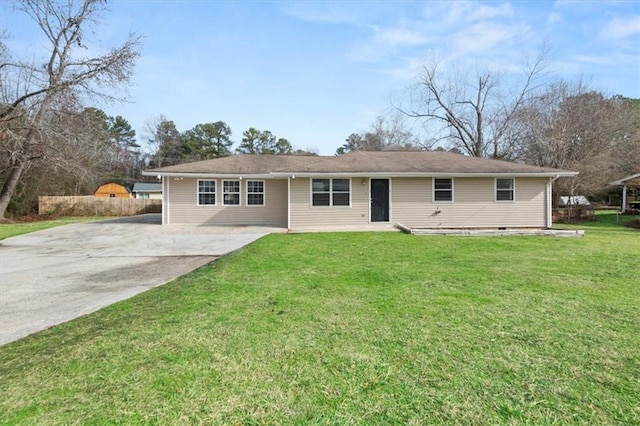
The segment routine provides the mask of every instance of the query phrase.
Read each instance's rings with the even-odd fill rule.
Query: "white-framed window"
[[[216,206],[216,180],[198,180],[197,184],[198,186],[198,205],[201,206]]]
[[[453,178],[433,178],[433,203],[442,202],[453,202],[454,198],[453,193],[454,189]]]
[[[500,202],[511,202],[515,201],[515,178],[495,178],[495,201]]]
[[[312,206],[330,206],[331,191],[330,193],[331,183],[331,179],[312,179]]]
[[[332,179],[332,206],[350,206],[350,179]]]
[[[240,206],[240,180],[223,180],[223,205],[230,206]]]
[[[312,179],[311,185],[312,199],[312,206],[350,206],[351,179],[344,179],[324,178],[322,179]]]
[[[247,199],[246,203],[250,206],[265,206],[265,181],[261,180],[246,180],[246,193]]]

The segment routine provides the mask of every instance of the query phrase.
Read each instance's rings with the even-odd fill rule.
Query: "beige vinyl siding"
[[[309,178],[296,178],[290,180],[291,201],[290,212],[291,222],[289,227],[293,229],[332,227],[341,227],[365,224],[369,223],[368,178],[363,186],[361,178],[351,178],[351,206],[311,206],[311,186]]]
[[[492,228],[505,227],[509,228],[524,227],[545,228],[546,199],[545,195],[547,178],[515,178],[515,201],[495,202],[495,178],[463,178],[455,177],[454,182],[454,202],[432,203],[432,178],[393,178],[392,213],[393,222],[412,227],[455,228]]]
[[[454,202],[433,203],[433,178],[402,178],[396,177],[391,179],[391,222],[413,227],[448,228],[517,228],[521,227],[540,228],[546,227],[545,217],[546,207],[545,189],[548,178],[515,178],[515,202],[495,202],[495,179],[491,177],[483,178],[453,178]],[[369,224],[369,179],[364,186],[361,178],[353,178],[351,182],[351,207],[311,207],[310,179],[306,178],[291,179],[291,220],[290,227],[294,229],[344,227]]]
[[[254,225],[287,227],[287,179],[255,179],[265,181],[265,206],[247,206],[246,201],[246,180],[253,180],[247,177],[241,181],[240,192],[240,206],[223,206],[222,199],[223,180],[235,180],[233,179],[202,179],[204,180],[216,180],[216,205],[206,205],[198,206],[198,179],[186,178],[182,179],[166,178],[168,182],[168,208],[164,209],[168,217],[168,223],[173,224],[230,225]]]
[[[454,202],[433,203],[433,178],[402,178],[396,177],[391,179],[391,222],[413,227],[448,228],[511,228],[524,227],[545,228],[547,178],[515,178],[515,202],[495,202],[495,178],[453,178]],[[178,224],[287,226],[287,179],[265,179],[265,206],[246,206],[246,177],[241,186],[241,206],[222,206],[222,179],[216,179],[216,206],[197,206],[197,179],[164,178],[164,196],[163,223]],[[309,178],[290,179],[290,227],[294,229],[344,227],[364,225],[369,224],[369,179],[355,178],[351,178],[351,206],[311,206],[311,187]]]
[[[392,219],[394,223],[400,223],[407,226],[417,226],[417,224],[425,224],[427,217],[431,212],[429,210],[432,205],[432,178],[393,178],[391,199],[392,213]],[[454,201],[457,197],[455,190],[458,182],[454,182]],[[451,206],[451,201],[445,203]]]

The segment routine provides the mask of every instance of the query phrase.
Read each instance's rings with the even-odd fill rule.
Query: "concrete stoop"
[[[396,222],[395,226],[404,232],[414,235],[446,235],[469,236],[541,236],[568,237],[579,238],[584,236],[584,230],[569,230],[547,229],[519,229],[515,228],[511,229],[467,229],[445,228],[412,228]]]

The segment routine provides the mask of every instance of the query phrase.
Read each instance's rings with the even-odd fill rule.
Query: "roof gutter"
[[[573,177],[577,175],[577,172],[522,173],[515,172],[507,173],[503,172],[497,173],[472,173],[450,172],[302,172],[273,172],[269,174],[274,177],[291,177],[294,173],[296,177],[314,177],[323,176],[330,177],[334,176],[345,177],[372,177],[376,176],[385,177],[473,177],[494,177],[498,176],[511,177],[515,176],[520,177],[553,177],[554,181],[561,177]]]
[[[242,173],[226,174],[214,173],[192,172],[173,172],[143,171],[142,176],[161,176],[171,178],[171,177],[190,178],[209,178],[246,179],[244,178],[262,179],[273,178],[274,176],[264,173],[260,174]]]
[[[231,174],[198,172],[171,172],[143,171],[142,176],[186,177],[195,178],[227,178],[231,179],[246,178],[266,179],[271,178],[288,178],[293,176],[306,178],[323,176],[324,177],[419,177],[511,177],[515,176],[520,177],[551,177],[554,181],[561,177],[575,177],[579,172],[544,172],[538,173],[527,172],[523,173],[517,172],[479,173],[449,172],[336,172],[275,172],[255,174],[249,173],[235,173]]]

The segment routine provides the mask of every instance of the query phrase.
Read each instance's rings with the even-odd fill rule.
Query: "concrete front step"
[[[450,229],[438,228],[413,228],[397,223],[396,227],[407,233],[414,235],[449,235],[472,236],[543,236],[566,237],[575,237],[579,238],[584,236],[584,230],[568,230],[546,229],[458,229],[448,228]]]

